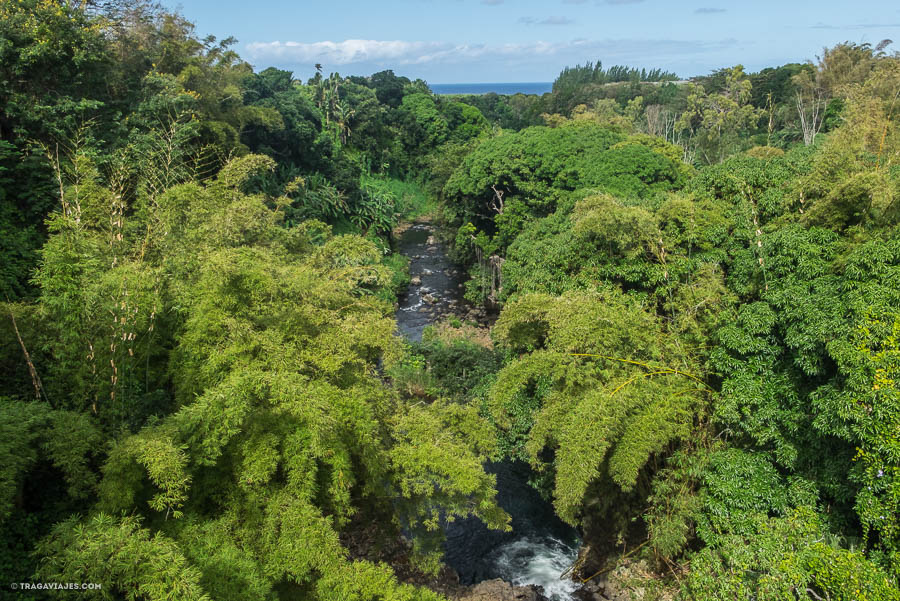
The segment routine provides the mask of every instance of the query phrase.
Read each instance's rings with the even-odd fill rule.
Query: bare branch
[[[46,394],[44,393],[42,384],[39,376],[24,342],[18,329],[12,308],[8,306],[14,330],[22,350],[29,369],[29,373],[31,377],[35,391],[36,400],[40,401],[42,397],[46,399]],[[9,306],[8,298],[7,302]]]
[[[505,192],[497,189],[495,185],[491,185],[491,188],[494,192],[494,197],[491,201],[489,207],[499,215],[503,215],[504,206],[504,202],[503,197]]]

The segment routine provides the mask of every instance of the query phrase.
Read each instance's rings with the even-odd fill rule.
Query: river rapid
[[[477,519],[458,520],[446,525],[445,562],[459,574],[461,584],[473,584],[498,577],[515,585],[533,584],[543,587],[545,595],[553,601],[570,601],[578,587],[572,580],[559,578],[575,561],[580,543],[577,532],[557,518],[552,507],[528,482],[533,473],[526,464],[508,461],[487,465],[487,470],[497,475],[498,502],[512,517],[512,532],[490,531]],[[437,240],[434,226],[424,223],[411,224],[399,237],[396,250],[410,258],[410,274],[413,282],[400,298],[396,318],[401,333],[412,341],[420,341],[425,327],[446,315],[465,315],[462,286],[465,276],[448,258],[445,246]]]

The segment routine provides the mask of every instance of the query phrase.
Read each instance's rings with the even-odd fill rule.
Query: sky
[[[326,74],[335,71],[343,75],[366,75],[389,68],[399,75],[439,83],[551,82],[565,66],[600,60],[607,67],[615,64],[670,70],[685,78],[741,63],[749,71],[812,59],[825,47],[844,41],[877,44],[884,39],[898,40],[889,50],[900,50],[900,7],[895,1],[873,0],[844,1],[764,0],[733,2],[706,0],[183,0],[179,6],[167,1],[197,25],[197,34],[238,38],[237,51],[258,69],[273,66],[292,71],[299,80],[313,75],[315,63],[321,63]]]

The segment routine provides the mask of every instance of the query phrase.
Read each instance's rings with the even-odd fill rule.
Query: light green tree
[[[764,114],[764,110],[755,108],[750,102],[753,85],[741,64],[725,70],[725,85],[721,92],[713,94],[706,91],[702,85],[689,84],[688,103],[687,109],[681,114],[677,127],[690,132],[699,154],[707,164],[718,163],[738,144],[740,136],[753,129]]]

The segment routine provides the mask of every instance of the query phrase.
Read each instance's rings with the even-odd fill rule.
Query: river
[[[573,581],[559,578],[575,561],[580,541],[575,530],[557,518],[552,507],[528,482],[533,473],[526,464],[508,461],[487,465],[487,470],[497,475],[498,502],[512,517],[512,532],[489,531],[478,519],[459,520],[446,525],[445,562],[458,573],[462,584],[472,584],[498,577],[517,585],[535,584],[544,588],[544,594],[554,601],[571,601],[577,586]],[[397,250],[410,258],[410,272],[413,282],[400,299],[396,317],[401,333],[413,341],[420,341],[424,328],[444,315],[463,313],[462,284],[466,276],[448,258],[445,246],[435,238],[435,228],[429,224],[416,223],[404,231],[398,239]]]

